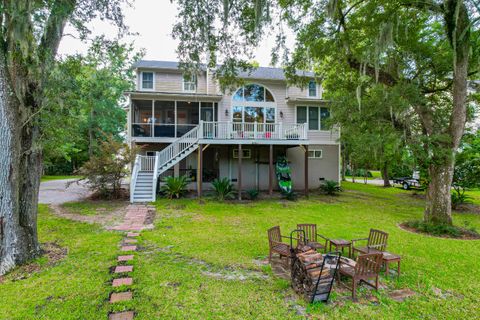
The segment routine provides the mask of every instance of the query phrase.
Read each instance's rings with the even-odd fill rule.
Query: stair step
[[[135,191],[138,190],[143,190],[141,191],[150,190],[154,189],[152,187],[152,186],[144,186],[140,187],[135,187]]]

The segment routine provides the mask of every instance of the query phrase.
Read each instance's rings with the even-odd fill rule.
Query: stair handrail
[[[181,137],[175,140],[168,146],[162,150],[158,154],[158,169],[156,173],[158,174],[160,167],[172,160],[177,156],[198,142],[199,138],[199,126],[195,126],[194,128],[189,131]]]
[[[155,156],[154,169],[153,177],[152,196],[152,201],[155,201],[156,199],[156,192],[158,175],[159,157],[159,152],[155,152]]]
[[[136,155],[131,175],[130,184],[130,202],[133,203],[134,197],[134,193],[137,177],[139,171],[140,165],[140,155]]]

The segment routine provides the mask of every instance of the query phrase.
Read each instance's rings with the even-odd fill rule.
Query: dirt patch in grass
[[[54,242],[50,242],[41,244],[41,256],[34,261],[20,266],[5,276],[0,277],[0,285],[7,280],[18,281],[26,279],[32,276],[32,275],[55,265],[67,256],[68,252],[67,248],[62,247]]]
[[[450,233],[439,234],[437,233],[433,234],[414,227],[407,222],[403,222],[405,223],[398,224],[398,227],[406,231],[433,237],[442,238],[454,239],[463,240],[479,240],[480,236],[477,232],[456,226],[454,227],[457,231],[459,235],[455,235]]]
[[[128,202],[122,201],[99,201],[85,200],[81,202],[72,202],[59,205],[51,205],[51,208],[54,214],[61,217],[76,221],[91,223],[97,223],[107,228],[117,224],[123,220],[127,210],[126,209]]]

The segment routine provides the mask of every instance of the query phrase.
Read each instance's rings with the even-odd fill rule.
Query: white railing
[[[204,139],[210,139],[255,140],[307,140],[307,124],[293,124],[271,123],[259,123],[237,122],[208,122],[202,121],[200,125],[200,137]]]
[[[155,152],[155,156],[154,169],[153,177],[152,196],[152,201],[154,201],[156,200],[157,182],[158,176],[159,158],[159,152]]]
[[[199,138],[199,127],[197,126],[191,130],[181,137],[177,139],[164,149],[157,153],[156,159],[158,157],[157,164],[158,166],[157,175],[162,173],[160,170],[163,166],[173,160],[179,155],[185,151],[198,142]]]
[[[155,160],[157,158],[153,156],[145,156],[139,155],[140,163],[140,171],[154,171]]]
[[[134,194],[135,188],[138,172],[140,168],[140,155],[137,155],[134,163],[131,176],[130,187],[130,202],[133,203],[134,198]]]

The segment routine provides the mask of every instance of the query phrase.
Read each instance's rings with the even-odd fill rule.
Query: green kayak
[[[291,171],[286,157],[282,156],[277,158],[276,167],[276,175],[278,182],[280,188],[282,192],[288,194],[292,192],[292,188]]]

